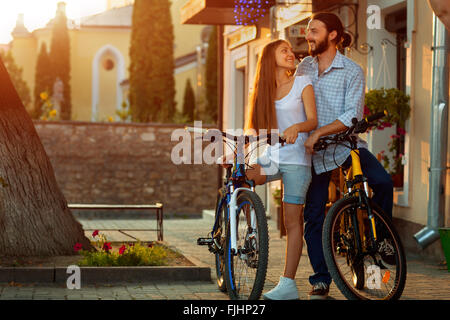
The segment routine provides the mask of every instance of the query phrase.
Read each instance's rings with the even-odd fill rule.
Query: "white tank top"
[[[276,110],[278,127],[280,135],[289,127],[297,123],[305,122],[307,119],[302,99],[302,92],[307,85],[312,85],[312,83],[308,76],[305,75],[301,76],[295,76],[294,83],[289,93],[281,99],[275,101],[275,106]],[[273,161],[280,164],[294,164],[311,166],[311,154],[307,153],[305,149],[304,144],[310,133],[300,132],[294,144],[285,144],[282,147],[279,143],[273,146],[268,146],[264,156],[268,157]]]

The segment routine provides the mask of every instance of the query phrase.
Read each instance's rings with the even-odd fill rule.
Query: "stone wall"
[[[190,216],[199,216],[203,209],[214,209],[218,182],[218,169],[216,165],[196,164],[187,164],[175,165],[171,160],[172,148],[180,142],[171,140],[172,131],[185,126],[153,124],[101,123],[65,121],[55,122],[35,121],[34,124],[52,164],[59,185],[69,203],[144,204],[163,202],[165,215]]]

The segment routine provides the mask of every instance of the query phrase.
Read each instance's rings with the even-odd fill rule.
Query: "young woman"
[[[303,206],[311,178],[311,155],[305,152],[304,142],[307,138],[310,131],[316,128],[317,124],[316,108],[313,88],[311,82],[307,76],[294,76],[295,64],[295,58],[289,43],[283,40],[276,40],[265,46],[258,62],[252,94],[249,103],[249,109],[248,120],[246,124],[246,133],[260,134],[261,130],[266,129],[268,134],[274,129],[278,129],[280,136],[285,139],[287,144],[283,146],[279,144],[268,146],[265,152],[257,160],[257,164],[252,164],[250,169],[246,172],[249,180],[254,180],[257,185],[281,179],[284,187],[283,201],[284,215],[284,222],[287,233],[287,247],[284,273],[276,287],[264,295],[265,299],[281,300],[298,299],[298,292],[295,281],[295,276],[302,251],[303,243]]]

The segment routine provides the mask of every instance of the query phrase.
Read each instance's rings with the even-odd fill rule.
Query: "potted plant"
[[[410,115],[410,96],[405,94],[404,92],[396,88],[384,89],[386,88],[374,89],[366,93],[365,98],[365,105],[364,114],[372,114],[386,110],[388,113],[387,117],[379,120],[375,127],[376,131],[395,126],[397,132],[391,136],[387,146],[391,156],[386,155],[384,150],[380,152],[377,156],[379,160],[391,175],[394,183],[394,187],[401,187],[403,184],[404,138],[406,133],[405,128],[405,124]]]
[[[444,253],[446,261],[447,269],[450,273],[450,228],[446,227],[448,228],[439,228],[440,237],[442,246]]]

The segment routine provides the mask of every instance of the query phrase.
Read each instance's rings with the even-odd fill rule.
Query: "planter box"
[[[448,271],[450,272],[450,228],[440,228],[439,230],[441,242],[445,257]]]
[[[211,271],[209,267],[199,266],[185,266],[177,267],[155,266],[141,267],[80,267],[81,279],[82,285],[88,284],[133,282],[137,283],[146,282],[166,282],[189,281],[211,281]],[[33,283],[52,283],[65,284],[70,274],[67,273],[67,268],[63,267],[0,267],[0,282]]]

